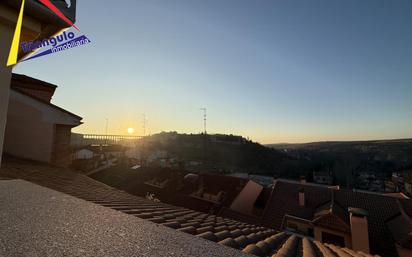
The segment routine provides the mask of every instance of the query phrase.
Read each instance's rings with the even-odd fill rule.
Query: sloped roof
[[[397,243],[407,248],[412,249],[412,225],[411,220],[404,216],[406,215],[399,214],[387,221],[388,228],[391,230]]]
[[[400,213],[391,218],[386,221],[388,227],[391,231],[397,243],[398,244],[406,248],[412,249],[412,227],[411,208],[412,204],[411,201],[407,201],[404,199],[398,199],[397,202],[400,208]]]
[[[70,115],[80,120],[83,118],[66,110],[58,106],[51,103],[50,101],[57,87],[57,85],[52,84],[26,75],[13,73],[10,85],[11,89],[19,93],[29,97],[37,101],[47,105],[52,108]],[[47,98],[43,97],[39,97],[36,93],[32,93],[37,91],[44,92],[49,96]]]
[[[12,80],[11,87],[23,87],[33,89],[46,91],[50,91],[54,92],[57,87],[57,85],[50,83],[28,76],[22,74],[12,73]]]
[[[49,102],[45,101],[42,100],[24,91],[17,89],[13,89],[15,88],[11,89],[15,92],[25,96],[30,97],[30,98],[56,110],[62,112],[71,116],[81,121],[83,118],[60,107]]]
[[[332,212],[328,212],[326,213],[321,215],[313,220],[313,224],[319,226],[336,230],[341,231],[346,233],[350,233],[350,226]]]
[[[356,192],[349,190],[341,189],[334,191],[334,202],[339,206],[335,211],[337,214],[343,210],[347,211],[349,207],[354,207],[364,209],[369,213],[368,220],[369,238],[370,242],[371,252],[375,254],[380,254],[384,256],[397,256],[397,252],[395,246],[395,240],[385,221],[400,213],[400,205],[397,204],[396,198],[375,194],[371,194],[363,192]],[[310,220],[313,220],[316,212],[320,206],[330,203],[332,199],[331,198],[330,188],[313,184],[303,184],[296,182],[282,180],[278,180],[275,184],[272,194],[265,212],[263,216],[263,224],[279,230],[281,226],[284,215],[288,214],[294,216]],[[301,188],[304,188],[305,196],[305,206],[299,206],[298,199],[298,193]],[[404,206],[411,206],[411,200],[401,199]],[[342,213],[338,216],[342,217]]]
[[[173,206],[168,204],[150,201],[140,197],[133,196],[105,185],[81,174],[74,173],[68,170],[24,161],[8,161],[0,171],[0,176],[5,177],[20,178],[97,204],[117,210],[130,215],[156,223],[202,238],[215,242],[221,245],[238,249],[243,252],[263,256],[294,256],[303,249],[305,256],[314,256],[315,252],[323,253],[318,256],[329,256],[324,253],[336,253],[340,251],[350,251],[350,250],[329,245],[325,245],[303,238],[274,230],[266,227],[254,225],[230,219],[191,210],[186,208]],[[356,256],[355,253],[348,256]]]
[[[350,224],[348,212],[334,200],[335,196],[335,190],[331,188],[330,192],[331,196],[331,200],[317,207],[314,214],[313,224],[320,226],[327,227],[325,228],[335,229],[346,233],[350,233]]]

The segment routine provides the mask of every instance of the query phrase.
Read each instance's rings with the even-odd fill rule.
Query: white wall
[[[259,196],[263,189],[263,187],[255,182],[251,180],[249,180],[237,197],[235,199],[231,205],[230,209],[231,209],[238,212],[246,214],[253,214],[254,204]]]
[[[0,16],[0,79],[0,167],[1,165],[1,160],[3,149],[4,135],[7,119],[8,99],[9,97],[11,73],[11,68],[6,66],[12,39],[14,32],[12,26],[4,24]]]
[[[77,160],[82,159],[92,159],[94,155],[94,152],[90,150],[86,149],[82,149],[75,152],[74,160],[75,159]]]
[[[1,165],[1,159],[4,148],[4,135],[6,126],[8,109],[8,101],[10,92],[10,83],[12,67],[6,67],[7,61],[18,16],[18,10],[7,7],[0,2],[0,167]],[[36,38],[41,30],[41,24],[37,21],[25,15],[23,22],[22,32],[21,36],[27,40]]]
[[[4,152],[16,156],[23,158],[45,162],[50,162],[52,157],[54,137],[54,128],[55,124],[70,125],[75,126],[80,124],[80,121],[74,117],[66,113],[56,109],[44,103],[11,89],[9,104],[8,116],[4,144]]]

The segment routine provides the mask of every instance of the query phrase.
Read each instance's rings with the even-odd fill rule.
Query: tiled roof
[[[16,84],[11,84],[12,87],[15,86],[23,87],[34,88],[38,90],[52,90],[53,93],[56,88],[58,86],[44,81],[27,76],[26,75],[13,73],[12,76],[12,82]]]
[[[404,215],[400,214],[387,221],[387,225],[390,230],[391,230],[394,237],[397,242],[404,247],[408,248],[412,248],[412,224],[409,218]]]
[[[56,105],[37,97],[34,97],[33,94],[30,94],[22,90],[16,89],[12,89],[12,91],[13,91],[31,98],[48,106],[52,108],[67,114],[81,121],[83,118],[75,114]]]
[[[58,86],[42,81],[23,75],[13,73],[10,85],[11,88],[20,92],[23,92],[30,96],[43,101],[50,103],[51,100],[57,87]]]
[[[316,208],[314,215],[313,224],[324,227],[341,231],[346,233],[350,233],[350,225],[348,212],[344,210],[342,206],[341,206],[334,200],[335,196],[335,190],[331,189],[330,191],[331,195],[331,200],[328,202]]]
[[[70,112],[62,108],[51,103],[51,99],[57,87],[56,85],[36,79],[25,75],[13,73],[11,81],[10,86],[12,90],[19,93],[34,99],[47,105],[53,108],[68,114],[80,120],[83,118]]]
[[[399,199],[399,202],[401,205],[406,214],[410,217],[412,217],[412,202],[411,200],[403,199]]]
[[[189,208],[193,210],[225,216],[222,212],[225,207],[229,208],[233,201],[249,180],[246,179],[215,174],[204,173],[200,174],[189,174],[197,178],[190,181],[186,181],[184,171],[177,170],[172,170],[165,168],[145,168],[137,172],[129,171],[126,169],[120,169],[115,167],[94,174],[90,177],[138,196],[144,196],[147,192],[154,193],[162,202],[166,202],[171,204]],[[199,193],[201,188],[203,188],[203,198]],[[268,192],[265,190],[262,192],[270,194],[271,190],[269,188]],[[259,200],[266,202],[268,197]],[[220,194],[219,201],[216,200]],[[262,197],[267,196],[262,193]]]
[[[98,204],[156,223],[215,242],[222,245],[238,249],[245,253],[249,253],[259,256],[302,256],[306,257],[317,256],[360,256],[356,253],[350,253],[350,249],[343,249],[330,245],[324,245],[305,238],[261,226],[246,223],[227,218],[221,217],[163,203],[155,202],[117,190],[83,175],[72,172],[68,170],[29,162],[7,162],[0,171],[0,177],[19,178]]]
[[[350,233],[350,226],[334,214],[332,212],[328,212],[330,213],[323,214],[313,220],[313,224],[323,227],[341,231],[341,232]]]
[[[353,207],[365,209],[369,213],[368,220],[369,238],[370,242],[371,252],[375,254],[380,254],[384,256],[397,256],[397,252],[395,246],[395,241],[390,230],[388,228],[386,221],[400,213],[400,209],[396,198],[376,194],[372,194],[361,192],[356,192],[349,190],[339,189],[341,190],[334,190],[334,203],[340,207],[335,209],[335,213],[340,213],[344,210],[348,210],[349,207]],[[324,186],[319,186],[312,184],[302,184],[298,182],[294,182],[282,180],[278,180],[275,184],[270,201],[263,216],[263,224],[274,229],[281,229],[283,218],[286,214],[313,221],[316,211],[319,211],[319,207],[330,204],[332,198],[331,189]],[[298,199],[298,192],[304,187],[305,197],[305,206],[299,206]],[[401,200],[404,206],[411,206],[411,200]],[[339,214],[338,216],[346,215],[348,214]],[[348,218],[343,217],[344,221]]]

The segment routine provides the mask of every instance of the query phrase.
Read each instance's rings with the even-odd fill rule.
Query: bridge
[[[71,145],[76,147],[94,144],[113,144],[132,145],[143,138],[143,136],[125,135],[113,135],[91,134],[84,134],[72,133],[71,140]]]

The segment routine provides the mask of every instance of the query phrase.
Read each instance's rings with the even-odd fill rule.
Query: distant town
[[[344,188],[381,193],[402,193],[411,197],[412,191],[412,159],[410,154],[412,150],[412,140],[391,140],[356,142],[325,142],[295,145],[260,145],[240,136],[217,134],[179,134],[175,132],[164,132],[150,136],[130,138],[131,136],[118,137],[101,135],[96,136],[77,134],[72,134],[73,158],[72,167],[87,173],[102,169],[108,166],[121,166],[125,168],[143,169],[148,168],[162,168],[186,172],[205,173],[212,173],[245,178],[252,177],[258,178],[266,185],[272,184],[273,179],[281,178],[298,180],[303,178],[309,182],[327,185],[338,185]]]

